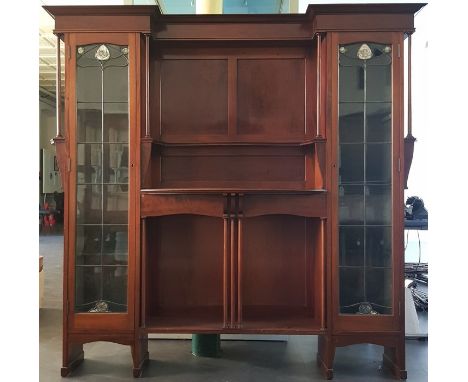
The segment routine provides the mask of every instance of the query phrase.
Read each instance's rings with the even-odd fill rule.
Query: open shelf
[[[320,329],[321,307],[322,296],[320,287],[322,282],[321,278],[320,227],[320,220],[301,216],[283,215],[266,215],[244,219],[242,231],[242,250],[241,257],[242,267],[240,279],[242,297],[242,328],[261,328],[279,330],[287,329],[303,331]]]
[[[144,188],[157,189],[232,189],[307,190],[324,188],[325,139],[309,139],[289,141],[269,141],[264,138],[257,141],[245,137],[241,140],[216,139],[201,141],[158,142],[148,137],[142,138],[143,166],[148,168],[144,173],[143,180]]]
[[[146,286],[146,313],[147,327],[153,327],[160,331],[177,332],[184,328],[192,328],[199,327],[217,329],[222,328],[223,315],[223,223],[222,219],[206,216],[181,214],[148,219],[146,226],[147,257]]]
[[[200,306],[195,307],[161,308],[156,309],[151,316],[147,317],[146,328],[147,332],[162,333],[190,333],[204,331],[218,331],[222,330],[223,326],[222,312],[223,306]]]

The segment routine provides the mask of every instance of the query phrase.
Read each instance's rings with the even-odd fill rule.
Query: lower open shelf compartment
[[[306,333],[315,334],[321,332],[320,327],[310,311],[304,308],[298,308],[292,309],[287,307],[269,306],[244,306],[245,315],[240,326],[236,328],[224,327],[222,312],[223,306],[199,306],[201,307],[183,308],[177,308],[161,310],[155,315],[148,318],[146,324],[146,332],[151,333],[268,333]]]
[[[236,333],[319,334],[323,329],[322,309],[323,287],[321,255],[322,239],[321,220],[316,218],[288,215],[268,215],[244,218],[241,225],[234,224],[226,229],[226,221],[220,217],[185,214],[146,218],[146,255],[147,271],[145,277],[145,328],[148,333]],[[226,249],[232,247],[236,258],[226,257]]]

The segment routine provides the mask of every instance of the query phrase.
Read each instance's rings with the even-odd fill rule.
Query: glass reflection
[[[340,148],[339,175],[341,183],[349,183],[364,182],[364,144],[342,144]]]
[[[339,192],[340,192],[339,205],[339,220],[341,225],[351,225],[349,224],[357,225],[355,224],[364,225],[364,186],[341,186]]]
[[[364,239],[364,227],[360,226],[357,227],[353,226],[343,226],[339,228],[340,239],[339,237],[340,253],[340,265],[345,266],[364,266],[364,250],[365,246]]]
[[[366,151],[366,183],[373,183],[377,182],[383,184],[389,184],[391,181],[391,172],[392,168],[391,163],[391,144],[383,143],[385,144],[367,144]]]
[[[364,103],[344,103],[340,105],[339,116],[339,123],[340,127],[339,134],[339,141],[342,143],[362,143],[364,140]]]

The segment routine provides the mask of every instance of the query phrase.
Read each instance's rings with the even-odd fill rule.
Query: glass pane
[[[112,66],[109,65],[104,72],[104,102],[128,102],[128,84],[127,65],[128,63],[126,59],[122,58],[126,56],[121,55],[121,56],[113,61]]]
[[[378,227],[367,226],[365,231],[366,241],[366,258],[367,266],[372,267],[392,267],[391,246],[392,242],[391,241],[391,227],[376,226]]]
[[[346,314],[391,314],[392,284],[391,280],[392,254],[392,142],[392,79],[391,75],[392,49],[390,45],[360,42],[355,44],[341,45],[339,49],[339,220],[340,312]]]
[[[78,224],[100,224],[102,220],[102,187],[99,185],[77,185],[77,198],[76,215]]]
[[[102,105],[99,103],[77,103],[77,136],[78,142],[102,142],[102,131],[101,127],[102,121]]]
[[[340,227],[339,231],[340,237],[339,241],[340,259],[340,265],[345,266],[360,266],[364,265],[364,226],[358,227],[350,226],[352,227]]]
[[[341,313],[356,313],[361,302],[365,301],[364,268],[358,267],[340,267],[340,297]]]
[[[366,128],[367,142],[391,142],[391,103],[366,103]]]
[[[103,157],[104,163],[104,183],[123,183],[128,184],[128,145],[120,144],[104,144],[104,153]]]
[[[124,102],[115,102],[111,103],[104,103],[104,129],[103,133],[105,142],[128,142],[129,135],[128,122],[128,103]]]
[[[125,312],[127,308],[128,219],[128,173],[129,153],[128,147],[129,137],[128,98],[128,48],[109,44],[96,44],[77,47],[77,140],[77,202],[75,255],[76,259],[76,312]]]
[[[391,183],[391,172],[392,168],[391,163],[391,144],[368,144],[366,152],[366,181],[368,182]]]
[[[103,256],[102,263],[106,265],[126,265],[128,261],[128,225],[105,225],[103,228],[103,245],[102,252]]]
[[[364,182],[364,144],[340,144],[340,150],[339,175],[341,183],[360,182]]]
[[[360,225],[364,224],[364,186],[340,186],[339,213],[339,221],[341,225],[348,224],[356,224]]]
[[[342,66],[340,68],[339,91],[340,96],[339,97],[340,102],[364,102],[364,70],[362,66]]]
[[[339,123],[340,128],[339,133],[339,139],[341,143],[362,143],[364,140],[364,103],[341,103],[339,109],[340,116]]]
[[[103,233],[101,225],[78,225],[76,231],[76,265],[101,265],[101,242]]]
[[[102,165],[101,167],[102,159],[102,144],[77,144],[77,184],[94,183],[102,183]]]
[[[77,264],[75,274],[75,310],[78,312],[87,312],[95,306],[96,302],[100,299],[102,274],[100,266],[78,266]]]
[[[367,300],[371,302],[372,309],[379,314],[391,314],[392,310],[391,308],[392,304],[392,273],[391,269],[379,268],[368,268],[366,272],[366,288]]]
[[[112,312],[126,312],[127,288],[127,266],[103,266],[103,298],[105,302],[107,302],[109,310]]]
[[[386,65],[384,66],[380,65],[376,66],[368,65],[366,71],[366,102],[391,102],[391,77],[390,66]]]
[[[366,213],[366,224],[375,225],[391,225],[391,208],[392,204],[391,195],[391,186],[366,186],[366,203],[365,207]]]
[[[84,57],[78,60],[80,63],[77,67],[77,76],[76,74],[77,86],[76,95],[78,103],[86,102],[87,103],[101,103],[101,68],[93,63],[92,67],[86,65],[90,65],[88,59],[86,59],[86,63],[84,63]],[[88,56],[90,52],[89,52],[84,55]]]
[[[103,201],[104,205],[103,210],[103,224],[126,224],[128,220],[128,185],[107,185],[103,186],[104,190]]]

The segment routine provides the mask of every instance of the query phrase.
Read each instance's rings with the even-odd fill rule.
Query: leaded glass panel
[[[128,218],[128,171],[129,155],[128,144],[129,140],[128,95],[128,48],[111,44],[96,44],[77,47],[76,73],[77,123],[76,135],[77,139],[76,233],[75,256],[76,269],[75,278],[75,311],[80,312],[102,313],[127,311]]]
[[[341,45],[339,49],[339,185],[339,237],[340,313],[365,315],[392,314],[392,191],[392,103],[392,63],[391,46],[366,42],[360,42],[355,44]]]

